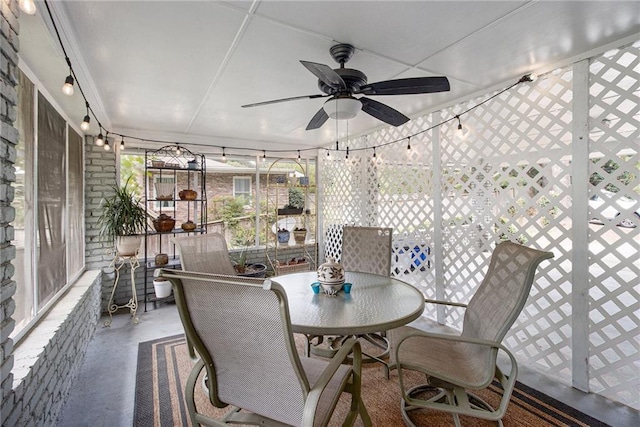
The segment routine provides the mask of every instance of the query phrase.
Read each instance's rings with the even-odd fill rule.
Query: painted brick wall
[[[17,91],[18,37],[19,29],[17,0],[0,0],[0,388],[1,392],[0,423],[4,419],[7,408],[11,408],[13,403],[13,377],[12,370],[14,362],[13,351],[13,341],[8,337],[14,328],[15,323],[11,316],[14,312],[15,304],[12,298],[15,292],[16,284],[12,279],[14,271],[11,261],[15,258],[15,248],[11,243],[14,232],[10,223],[14,218],[15,212],[11,205],[14,195],[12,184],[15,180],[15,171],[14,164],[16,157],[15,145],[18,141],[18,133],[13,125],[16,115]]]

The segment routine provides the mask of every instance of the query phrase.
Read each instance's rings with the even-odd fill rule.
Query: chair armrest
[[[355,387],[359,388],[359,383],[361,368],[361,352],[360,343],[354,338],[350,338],[343,344],[322,373],[310,391],[305,405],[303,419],[303,425],[313,425],[313,421],[318,403],[324,390],[343,362],[347,360],[350,354],[353,360],[353,364],[352,371],[356,371],[358,383]]]
[[[466,308],[468,304],[446,301],[429,299],[425,299],[425,302],[428,303],[436,304],[453,306]]]

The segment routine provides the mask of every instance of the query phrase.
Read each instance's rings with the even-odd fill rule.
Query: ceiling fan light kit
[[[326,101],[323,108],[329,118],[340,120],[346,120],[354,118],[362,108],[362,105],[360,101],[354,98],[349,97],[347,98],[333,98]]]

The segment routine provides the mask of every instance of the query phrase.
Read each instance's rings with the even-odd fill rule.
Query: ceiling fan
[[[344,67],[345,63],[353,56],[355,49],[352,45],[343,43],[335,45],[330,48],[330,53],[333,59],[340,64],[339,68],[333,69],[323,64],[301,60],[302,65],[318,78],[318,87],[324,94],[317,94],[285,98],[243,105],[243,108],[259,106],[302,99],[329,98],[307,125],[306,130],[312,130],[320,127],[330,118],[339,119],[349,119],[355,117],[360,110],[384,122],[394,126],[399,126],[410,120],[407,116],[385,104],[364,96],[355,99],[354,95],[403,95],[442,92],[451,90],[447,77],[425,77],[388,80],[368,84],[366,75],[358,70]]]

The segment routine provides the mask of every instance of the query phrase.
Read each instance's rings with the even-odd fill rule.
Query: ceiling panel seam
[[[245,16],[234,38],[227,51],[223,60],[217,70],[208,88],[203,96],[201,101],[183,132],[188,133],[193,125],[194,122],[199,115],[219,81],[229,62],[231,57],[236,50],[238,45],[254,16],[259,1],[257,0],[253,2],[251,7]]]

